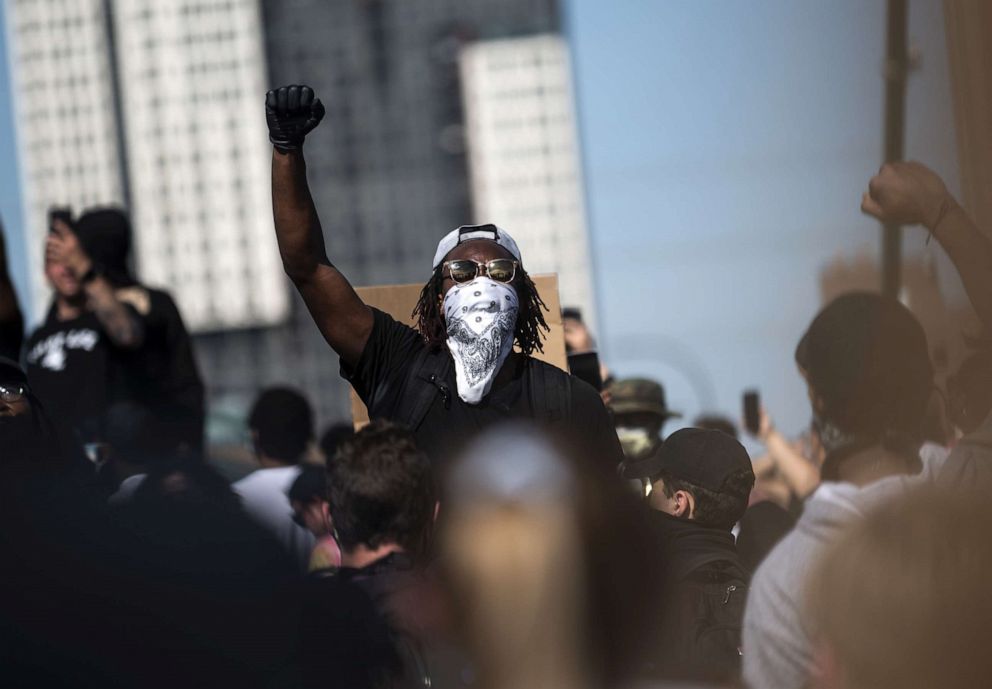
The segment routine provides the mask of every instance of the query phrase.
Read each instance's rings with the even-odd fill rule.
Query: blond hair
[[[866,518],[850,525],[823,557],[810,580],[807,593],[813,631],[831,667],[826,673],[847,689],[962,689],[992,684],[992,506],[988,497],[974,493],[952,493],[931,488],[910,492],[878,508]]]
[[[538,504],[486,503],[460,510],[448,526],[443,543],[450,579],[460,606],[468,642],[478,666],[481,686],[491,689],[580,687],[588,683],[583,629],[585,604],[582,549],[573,508],[560,504]]]

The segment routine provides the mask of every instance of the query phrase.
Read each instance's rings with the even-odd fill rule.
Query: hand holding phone
[[[743,397],[743,407],[745,428],[753,435],[758,436],[760,432],[761,420],[761,412],[760,399],[758,391],[752,389],[744,392]]]

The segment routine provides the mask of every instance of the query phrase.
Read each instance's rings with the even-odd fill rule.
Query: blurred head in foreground
[[[852,524],[821,562],[810,583],[808,598],[813,623],[819,638],[819,686],[828,689],[953,689],[986,686],[992,674],[992,656],[989,652],[992,589],[987,582],[992,566],[992,545],[987,532],[992,520],[992,503],[976,492],[939,492],[929,489],[909,493],[879,508],[867,518]]]
[[[476,666],[480,685],[495,689],[505,687],[595,687],[613,683],[640,670],[639,654],[653,619],[640,596],[658,574],[649,548],[636,546],[643,541],[634,498],[586,470],[550,439],[529,426],[510,425],[484,433],[455,463],[448,477],[442,514],[441,557],[468,650]]]

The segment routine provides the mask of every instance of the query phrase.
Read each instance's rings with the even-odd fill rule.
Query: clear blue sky
[[[881,163],[885,0],[731,2],[630,0],[618,3],[572,0],[568,16],[575,61],[605,359],[619,373],[659,376],[668,388],[671,406],[693,415],[703,407],[739,416],[741,390],[756,386],[781,428],[798,431],[810,418],[805,390],[792,362],[795,343],[819,306],[818,270],[832,256],[879,244],[877,225],[859,214],[860,192]],[[956,187],[957,176],[941,7],[936,0],[911,0],[910,35],[922,55],[922,67],[913,74],[908,96],[906,156],[928,161]],[[904,242],[911,250],[922,247],[923,235],[913,229]]]
[[[656,375],[666,383],[672,406],[693,415],[703,407],[737,416],[741,389],[757,385],[781,428],[794,432],[809,420],[805,392],[791,361],[794,344],[819,305],[817,271],[834,255],[877,246],[877,227],[858,212],[860,193],[881,157],[884,0],[766,0],[762,2],[691,0],[565,0],[567,23],[573,45],[602,329],[600,336],[605,359],[618,373]],[[906,155],[930,162],[956,189],[957,175],[941,6],[937,0],[911,0],[910,34],[923,59],[909,86]],[[19,227],[20,213],[5,44],[0,72],[0,213],[8,227]],[[12,240],[13,272],[21,295],[26,293],[23,245]],[[923,236],[913,230],[905,242],[910,250],[921,249]]]
[[[28,293],[26,254],[20,229],[22,216],[13,121],[13,107],[8,68],[5,17],[6,2],[0,2],[0,217],[4,225],[4,237],[6,241],[8,253],[8,262],[22,305],[27,305],[24,298]]]

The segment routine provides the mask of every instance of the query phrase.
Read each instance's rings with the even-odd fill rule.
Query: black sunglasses
[[[498,282],[509,283],[514,280],[518,262],[510,259],[498,258],[489,261],[483,264],[470,259],[463,259],[447,261],[442,265],[442,277],[446,269],[450,278],[456,283],[463,283],[472,281],[484,270],[486,275],[491,279]]]

